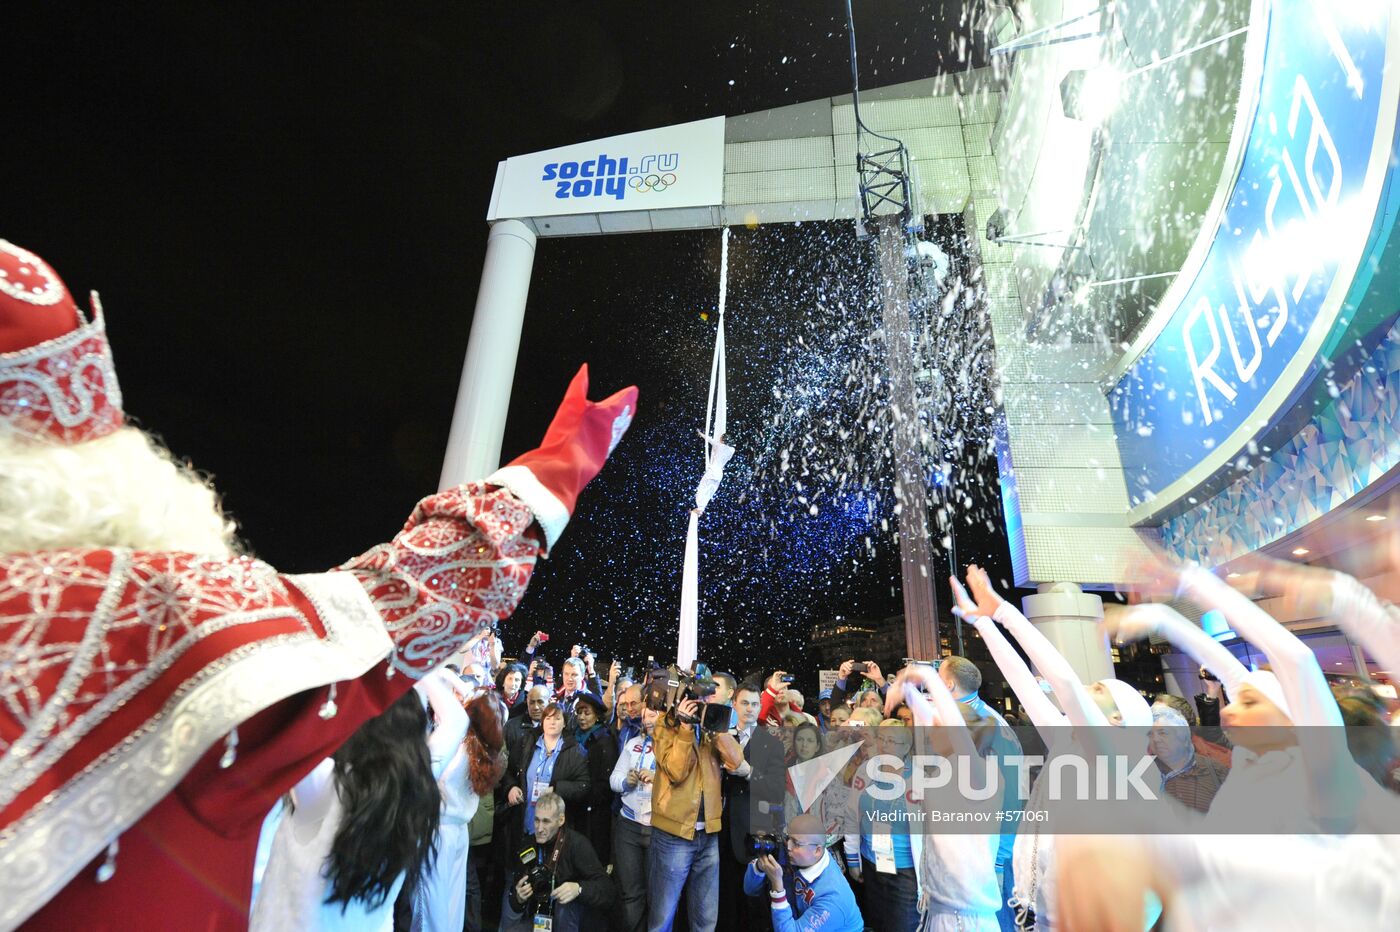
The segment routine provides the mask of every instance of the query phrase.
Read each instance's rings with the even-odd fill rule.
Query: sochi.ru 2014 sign
[[[1266,23],[1253,22],[1252,30],[1267,29],[1261,72],[1245,77],[1258,82],[1257,100],[1237,178],[1214,237],[1193,279],[1178,281],[1168,296],[1180,295],[1159,334],[1113,387],[1111,398],[1128,489],[1135,506],[1165,492],[1164,505],[1234,458],[1305,381],[1321,340],[1334,325],[1374,220],[1387,167],[1378,147],[1389,151],[1394,127],[1395,93],[1385,74],[1391,3],[1387,0],[1290,0],[1270,4]]]
[[[685,207],[717,206],[723,202],[724,117],[714,118],[509,158],[499,173],[488,220]]]

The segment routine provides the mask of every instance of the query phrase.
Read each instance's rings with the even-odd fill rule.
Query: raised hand
[[[995,590],[986,571],[975,564],[970,564],[966,576],[968,590],[976,607],[976,614],[990,618],[994,616],[997,610],[1005,601]]]
[[[967,590],[955,575],[950,575],[949,581],[955,604],[954,611],[969,621],[980,615],[977,605],[970,596]]]
[[[1171,611],[1167,606],[1156,603],[1143,603],[1105,614],[1105,628],[1111,640],[1117,643],[1124,644],[1145,639],[1159,631],[1163,611]]]

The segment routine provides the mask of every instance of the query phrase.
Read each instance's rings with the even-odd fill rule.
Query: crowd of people
[[[601,678],[593,651],[575,644],[557,669],[541,657],[547,634],[536,632],[519,659],[502,662],[500,639],[488,631],[417,687],[435,724],[424,739],[423,717],[390,710],[420,745],[419,780],[438,780],[442,814],[383,825],[382,813],[363,816],[387,838],[418,832],[371,887],[328,881],[331,904],[370,892],[397,902],[399,928],[526,930],[547,916],[555,929],[990,930],[1063,927],[1152,929],[1167,902],[1176,928],[1252,928],[1256,901],[1223,897],[1249,882],[1303,910],[1335,909],[1372,929],[1390,899],[1381,877],[1394,861],[1375,833],[1395,826],[1395,745],[1353,740],[1335,728],[1328,746],[1282,733],[1289,725],[1351,722],[1389,729],[1380,706],[1347,694],[1334,699],[1309,651],[1250,601],[1206,572],[1160,564],[1171,585],[1222,611],[1269,657],[1270,669],[1247,670],[1229,651],[1163,603],[1142,603],[1116,616],[1112,633],[1122,641],[1157,634],[1200,662],[1203,692],[1191,699],[1165,693],[1152,697],[1115,678],[1084,684],[1041,632],[995,590],[980,567],[951,582],[959,610],[976,628],[1030,727],[1015,728],[980,696],[984,671],[965,657],[911,664],[889,677],[873,662],[846,661],[811,709],[785,670],[752,682],[696,665],[709,695],[666,695],[676,670],[656,667],[638,679],[615,660]],[[1044,769],[1011,766],[1025,739],[1045,753],[1095,753],[1100,728],[1126,736],[1153,756],[1156,790],[1179,821],[1139,834],[1090,839],[1080,829],[1062,839],[1034,821],[1010,820],[979,834],[918,828],[909,811],[950,802],[917,793],[888,799],[874,792],[875,765],[896,760],[908,780],[918,752],[1000,768],[998,808],[1007,812],[1045,807]],[[1369,858],[1345,888],[1365,893],[1344,902],[1316,901],[1247,864],[1212,858],[1212,833],[1248,811],[1262,829],[1270,825],[1259,801],[1282,786],[1316,809],[1315,829],[1255,841],[1261,862],[1275,842],[1305,857],[1314,844],[1326,870],[1341,871],[1344,851]],[[253,914],[255,928],[288,927],[259,921],[269,901],[306,887],[287,844],[305,808],[316,823],[362,817],[316,803],[315,788],[335,781],[355,753],[353,741],[294,790],[290,818],[263,837],[272,850]],[[1396,642],[1389,611],[1348,580],[1334,575],[1338,609],[1350,612],[1347,629],[1380,657]],[[852,745],[823,793],[803,796],[800,766]],[[721,727],[701,728],[702,705],[722,705]],[[1096,886],[1065,879],[1069,868],[1094,871]],[[384,805],[383,796],[341,793],[367,806]],[[332,845],[325,864],[354,863]],[[1350,824],[1329,823],[1345,800]],[[364,844],[364,837],[341,833],[335,843]],[[306,839],[330,838],[325,827],[305,830]]]

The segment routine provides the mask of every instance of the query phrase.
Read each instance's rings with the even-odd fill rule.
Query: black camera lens
[[[749,834],[748,845],[751,859],[767,855],[776,857],[785,855],[786,847],[783,839],[779,834],[768,832],[758,832]]]

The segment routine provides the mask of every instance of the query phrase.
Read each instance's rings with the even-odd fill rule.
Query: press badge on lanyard
[[[532,930],[535,932],[552,932],[552,916],[541,914],[536,914],[534,918]]]
[[[549,756],[547,753],[536,768],[535,777],[531,789],[530,802],[535,804],[549,784],[544,777],[546,768],[549,763]]]
[[[890,874],[897,874],[892,835],[888,832],[872,832],[871,839],[872,849],[876,857],[876,870],[881,873]]]

